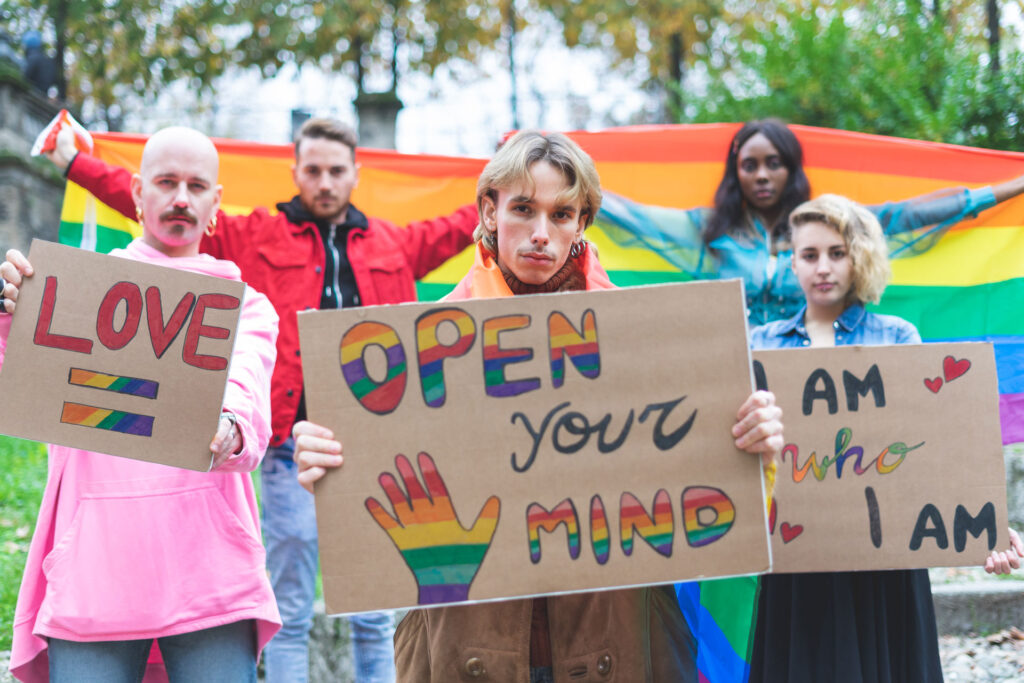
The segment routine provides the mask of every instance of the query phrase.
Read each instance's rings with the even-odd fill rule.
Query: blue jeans
[[[157,639],[171,683],[256,683],[256,637],[253,621],[245,620],[213,628]],[[48,649],[50,681],[54,683],[138,683],[143,679],[153,639],[91,642],[81,642],[50,638]]]
[[[318,561],[317,533],[314,499],[297,481],[297,467],[293,460],[294,442],[289,438],[283,445],[268,449],[261,468],[263,533],[267,551],[267,563],[271,581],[283,623],[282,628],[264,650],[267,683],[304,683],[308,680],[309,666],[308,643],[312,623]],[[369,613],[349,617],[354,651],[354,660],[357,683],[393,683],[395,676],[393,638],[394,625],[391,613]]]

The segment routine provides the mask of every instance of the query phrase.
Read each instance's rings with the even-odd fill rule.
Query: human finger
[[[328,473],[326,468],[316,466],[312,466],[298,473],[297,479],[301,486],[306,489],[309,493],[314,494],[314,483],[319,480]]]
[[[335,438],[333,432],[328,428],[306,420],[294,424],[292,432],[293,436],[297,441],[300,436],[312,436],[330,440]]]
[[[781,441],[783,430],[781,419],[781,411],[776,407],[762,408],[749,415],[739,424],[737,430],[735,425],[733,431],[736,447],[751,453],[759,453],[764,452],[764,440],[770,440],[773,447],[777,444],[779,451],[782,446]],[[777,440],[771,438],[778,436]]]
[[[5,263],[11,264],[4,269],[4,279],[17,285],[21,284],[21,275],[30,276],[34,274],[34,269],[28,259],[23,253],[16,249],[9,249],[5,255]],[[11,270],[12,266],[14,270]]]
[[[755,410],[776,404],[774,393],[766,390],[759,390],[752,393],[743,403],[737,413],[737,422],[741,421],[751,412]]]

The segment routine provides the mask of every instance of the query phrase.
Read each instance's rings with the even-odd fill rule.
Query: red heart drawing
[[[943,380],[941,377],[937,377],[933,379],[924,378],[924,383],[928,389],[934,393],[938,393],[938,392],[943,384]]]
[[[969,359],[963,359],[957,360],[952,356],[946,356],[943,361],[944,378],[947,382],[951,381],[965,374],[971,368],[971,363]]]
[[[777,516],[777,501],[773,497],[771,504],[769,512],[769,524],[770,534],[774,534],[776,526]]]
[[[787,522],[783,522],[780,527],[780,530],[784,543],[788,543],[794,539],[802,533],[803,529],[802,525],[791,525]]]

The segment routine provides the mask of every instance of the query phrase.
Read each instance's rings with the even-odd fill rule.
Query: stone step
[[[954,583],[933,585],[932,589],[939,635],[986,634],[996,632],[1013,626],[1024,627],[1024,581],[991,580],[968,583]]]

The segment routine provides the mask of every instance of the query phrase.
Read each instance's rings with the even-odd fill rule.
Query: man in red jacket
[[[277,206],[279,213],[272,214],[262,207],[243,217],[217,213],[216,229],[202,240],[201,251],[239,264],[244,281],[269,297],[281,320],[271,389],[273,436],[262,469],[263,530],[271,579],[284,625],[265,651],[267,678],[269,682],[306,682],[308,675],[308,638],[312,620],[318,545],[313,500],[296,482],[291,425],[305,417],[296,311],[394,303],[415,300],[415,282],[470,244],[478,219],[475,205],[465,206],[449,217],[413,223],[404,228],[365,215],[349,202],[359,176],[355,160],[356,134],[350,127],[331,119],[309,119],[296,134],[293,178],[299,194]],[[55,151],[47,155],[72,180],[124,215],[135,217],[129,189],[130,173],[85,154],[76,154],[69,126],[59,133]],[[351,617],[357,682],[394,681],[391,614],[371,614]]]

